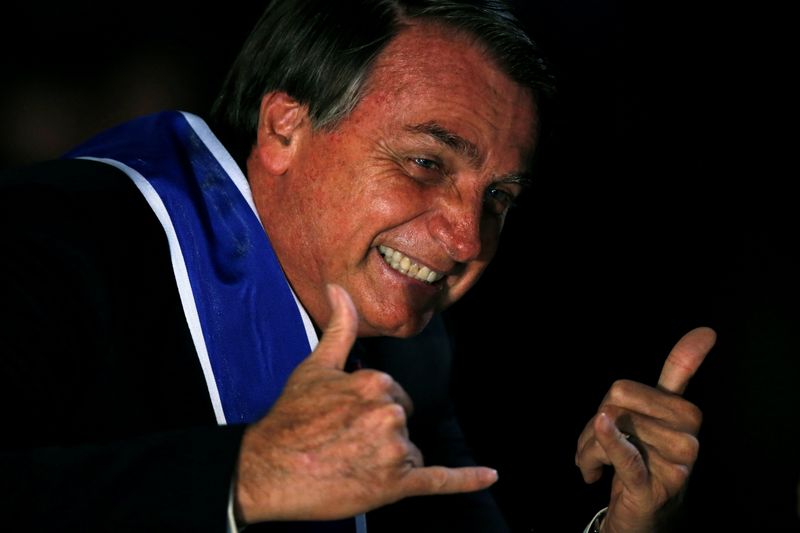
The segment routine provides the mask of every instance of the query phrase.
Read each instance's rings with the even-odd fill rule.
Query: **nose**
[[[483,209],[482,198],[475,198],[468,201],[462,199],[449,202],[442,206],[429,220],[429,230],[431,234],[445,249],[448,255],[455,261],[465,263],[479,258],[483,249],[483,242],[481,228],[481,224]]]

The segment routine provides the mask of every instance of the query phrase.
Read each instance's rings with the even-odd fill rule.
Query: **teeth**
[[[382,255],[386,263],[399,272],[415,279],[428,283],[433,283],[444,277],[443,274],[430,270],[427,266],[422,266],[414,262],[407,256],[398,251],[387,246],[381,245],[378,250]]]

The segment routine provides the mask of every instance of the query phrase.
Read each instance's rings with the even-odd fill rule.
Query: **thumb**
[[[343,369],[357,335],[358,316],[354,305],[348,293],[340,285],[330,284],[326,287],[331,308],[331,315],[327,326],[318,345],[307,360],[330,368]]]
[[[698,327],[685,334],[675,345],[668,356],[662,368],[658,383],[660,389],[679,394],[683,393],[690,380],[703,361],[706,355],[714,345],[716,340],[716,334],[713,329],[706,327]]]

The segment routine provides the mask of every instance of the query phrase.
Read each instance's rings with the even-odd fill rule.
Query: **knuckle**
[[[382,418],[392,426],[405,426],[407,421],[405,411],[402,406],[396,403],[391,403],[383,405],[379,409]]]
[[[393,439],[386,444],[383,448],[390,462],[397,463],[404,463],[411,453],[411,448],[409,444],[406,440],[397,438],[399,439]]]
[[[622,403],[633,394],[637,387],[635,382],[627,379],[619,379],[614,382],[609,389],[608,396],[609,401],[613,403]]]
[[[693,404],[689,404],[687,416],[692,427],[697,431],[701,427],[703,420],[703,414],[700,408]]]
[[[674,463],[667,466],[664,470],[665,484],[676,489],[682,486],[688,478],[690,473],[690,469],[687,465]]]
[[[406,417],[405,412],[401,406],[395,403],[384,403],[374,403],[364,415],[364,418],[367,426],[379,431],[396,430],[406,426]]]
[[[691,435],[686,435],[678,448],[678,457],[681,462],[689,464],[694,463],[699,454],[699,440]]]
[[[378,370],[368,369],[362,369],[352,374],[354,380],[357,386],[364,394],[372,396],[384,394],[390,389],[393,383],[393,379],[387,374]]]

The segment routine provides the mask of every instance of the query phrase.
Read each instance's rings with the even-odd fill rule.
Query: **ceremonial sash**
[[[293,369],[316,347],[318,340],[310,319],[291,289],[257,215],[247,180],[233,159],[201,118],[188,113],[169,111],[139,118],[102,133],[68,153],[65,157],[95,160],[112,165],[128,175],[147,201],[165,230],[182,306],[205,379],[218,424],[252,423],[264,416],[279,395]],[[363,514],[342,529],[343,521],[309,524],[312,531],[366,531]]]

